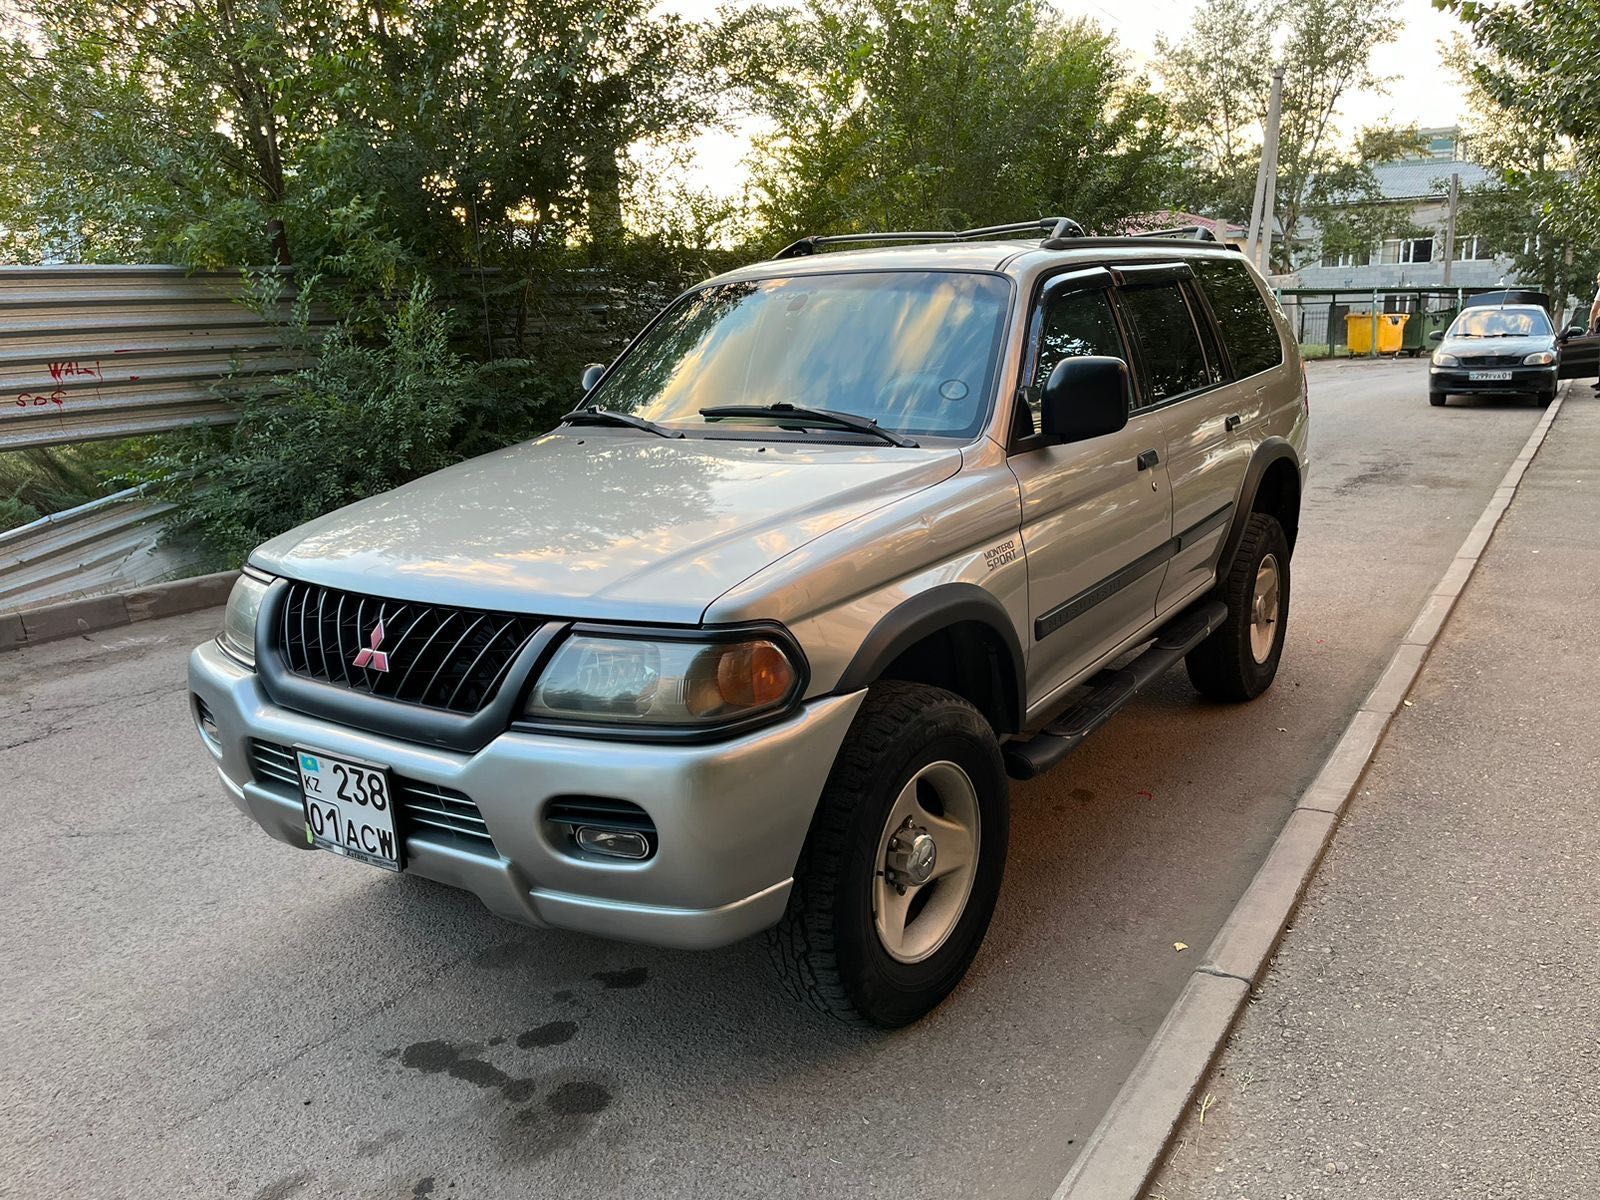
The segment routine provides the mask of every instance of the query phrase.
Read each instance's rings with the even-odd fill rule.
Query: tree
[[[1287,269],[1310,208],[1324,202],[1338,172],[1360,158],[1340,143],[1337,120],[1341,103],[1352,91],[1382,86],[1371,65],[1372,52],[1395,37],[1395,0],[1352,6],[1336,0],[1206,0],[1182,40],[1158,43],[1160,73],[1166,84],[1189,158],[1197,202],[1219,216],[1239,221],[1248,217],[1261,144],[1254,131],[1265,126],[1269,65],[1274,53],[1285,68],[1275,205],[1282,242],[1276,264]]]
[[[1575,288],[1587,296],[1587,283],[1600,267],[1600,79],[1600,31],[1588,0],[1535,0],[1514,6],[1435,0],[1439,7],[1455,12],[1466,25],[1472,44],[1458,46],[1451,59],[1467,83],[1479,130],[1474,142],[1478,160],[1498,173],[1497,183],[1474,190],[1464,205],[1464,219],[1498,252],[1512,258],[1519,276],[1534,280],[1561,305]]]
[[[1260,140],[1269,98],[1273,27],[1260,0],[1204,0],[1195,10],[1189,33],[1177,41],[1162,35],[1155,38],[1156,70],[1162,80],[1186,161],[1188,206],[1200,212],[1242,220],[1251,209],[1260,155]]]
[[[1142,79],[1127,75],[1113,40],[1086,23],[1058,21],[1030,0],[810,0],[802,9],[755,9],[737,20],[727,36],[743,62],[772,64],[739,80],[744,101],[773,126],[759,144],[754,173],[759,217],[774,240],[819,230],[963,227],[1052,214],[1071,215],[1091,229],[1112,230],[1130,215],[1163,206],[1173,173],[1164,110]]]
[[[1432,232],[1414,224],[1407,209],[1385,202],[1372,167],[1418,154],[1424,146],[1416,130],[1379,126],[1362,129],[1348,153],[1326,155],[1324,167],[1314,176],[1307,191],[1304,209],[1306,220],[1317,228],[1316,245],[1322,254],[1348,254],[1360,262],[1387,238],[1426,237]]]
[[[652,16],[648,0],[182,0],[149,6],[122,0],[18,0],[22,22],[0,46],[7,91],[0,107],[0,165],[11,182],[0,208],[7,257],[133,260],[239,265],[271,261],[392,275],[397,264],[441,268],[497,261],[536,242],[562,247],[574,231],[616,239],[627,147],[650,138],[682,138],[698,126],[704,111],[694,29],[673,18]]]

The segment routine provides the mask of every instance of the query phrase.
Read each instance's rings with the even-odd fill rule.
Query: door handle
[[[1225,431],[1230,432],[1238,428],[1242,423],[1242,417],[1236,414],[1225,417]]]
[[[1136,460],[1137,469],[1141,471],[1154,468],[1159,462],[1158,452],[1154,449],[1149,449],[1140,454]]]

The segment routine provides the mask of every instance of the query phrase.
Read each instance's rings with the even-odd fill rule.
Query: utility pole
[[[1284,69],[1281,65],[1273,69],[1263,156],[1262,189],[1263,205],[1258,265],[1264,275],[1270,272],[1278,168],[1279,139]]]
[[[1460,191],[1460,173],[1452,173],[1449,191],[1447,220],[1444,243],[1444,260],[1442,281],[1445,286],[1451,285],[1456,242]]]

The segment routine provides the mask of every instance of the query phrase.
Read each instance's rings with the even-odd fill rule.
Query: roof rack
[[[1070,238],[1085,237],[1084,229],[1074,220],[1064,217],[1047,217],[1032,221],[981,227],[958,231],[923,231],[875,232],[829,235],[811,235],[793,242],[774,255],[774,259],[786,259],[814,254],[824,246],[848,243],[875,242],[961,242],[1006,235],[1044,234],[1046,246]]]
[[[1170,238],[1217,242],[1221,241],[1213,228],[1201,225],[1192,225],[1142,232],[1132,236],[1147,238]]]

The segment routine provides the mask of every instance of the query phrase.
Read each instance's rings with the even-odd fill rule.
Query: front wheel
[[[824,791],[797,869],[787,913],[767,938],[776,969],[790,992],[832,1017],[891,1028],[911,1023],[935,1007],[960,983],[979,947],[995,906],[1009,840],[1007,782],[996,737],[985,719],[961,697],[928,685],[886,681],[873,686],[851,726]]]
[[[1437,407],[1446,405],[1447,394],[1442,392],[1434,391],[1429,392],[1429,402],[1431,406]]]
[[[1234,702],[1251,700],[1266,690],[1275,678],[1284,642],[1290,599],[1290,558],[1287,538],[1280,523],[1267,513],[1251,512],[1227,576],[1219,584],[1216,595],[1227,605],[1228,614],[1222,625],[1187,655],[1186,666],[1191,682],[1205,697]]]

